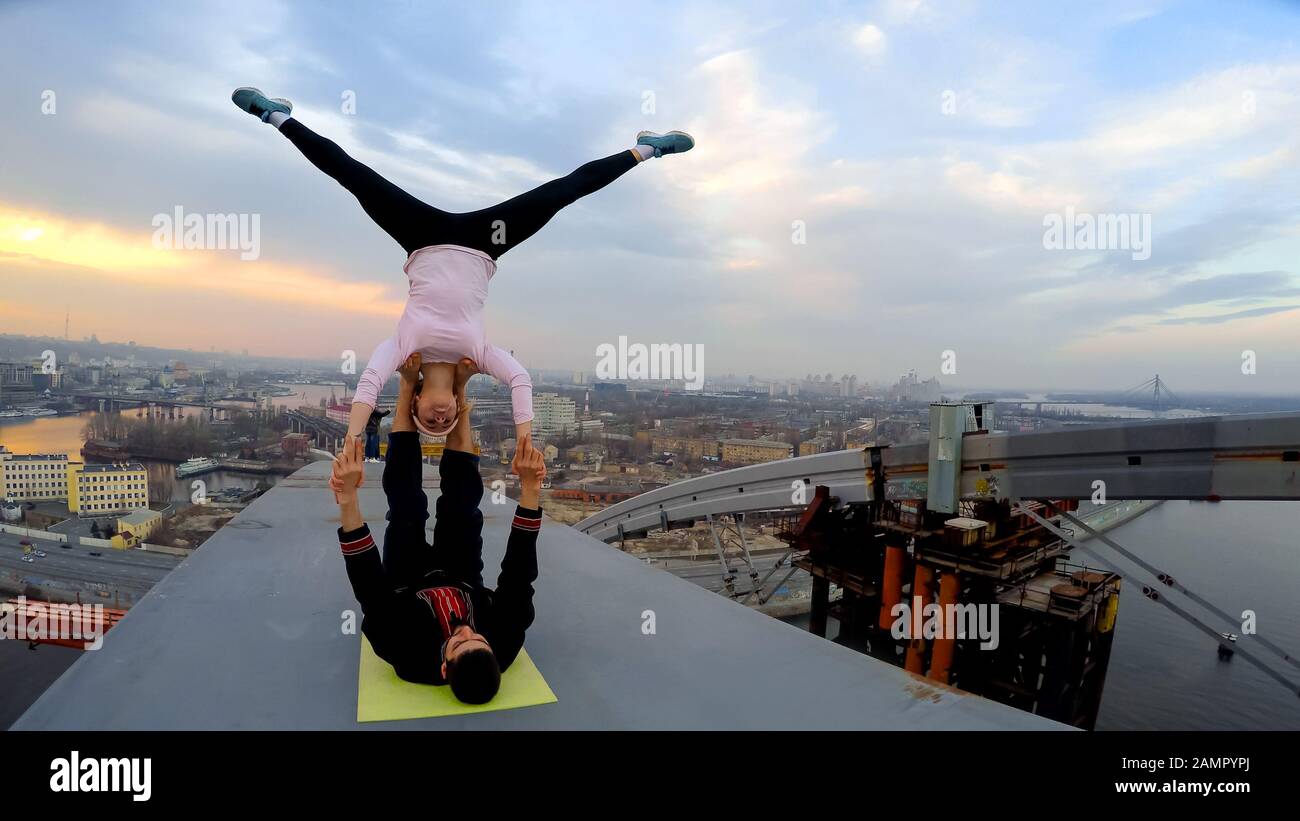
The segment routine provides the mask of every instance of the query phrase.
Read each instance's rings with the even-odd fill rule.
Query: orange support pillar
[[[925,605],[930,603],[933,593],[934,570],[917,562],[910,603],[911,636],[906,654],[905,669],[919,675],[925,675],[927,643],[919,629],[923,622]]]
[[[906,560],[906,548],[899,546],[886,546],[884,554],[884,561],[879,622],[880,629],[889,631],[895,619],[892,609],[902,601],[903,576]]]
[[[949,621],[948,613],[954,612],[960,595],[960,577],[955,571],[945,571],[940,581],[939,590],[939,603],[944,626],[939,638],[934,643],[931,658],[931,665],[928,678],[947,684],[955,651],[955,636],[948,633]],[[952,623],[955,630],[955,618]]]

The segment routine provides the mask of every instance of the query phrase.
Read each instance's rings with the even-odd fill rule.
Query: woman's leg
[[[445,236],[450,215],[418,200],[382,177],[367,166],[350,157],[334,142],[313,132],[297,120],[291,118],[282,123],[279,129],[312,164],[333,178],[357,198],[366,214],[382,229],[401,245],[408,255],[418,248],[452,241]]]
[[[639,156],[633,150],[625,150],[608,157],[586,163],[565,177],[553,180],[493,207],[469,213],[453,215],[456,237],[448,242],[482,251],[495,259],[532,236],[562,209],[579,199],[606,186],[640,162]]]

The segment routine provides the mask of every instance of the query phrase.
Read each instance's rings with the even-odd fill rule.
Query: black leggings
[[[311,131],[295,119],[288,119],[279,129],[313,165],[336,180],[357,198],[365,212],[409,254],[430,245],[451,244],[479,250],[496,259],[537,232],[562,208],[604,187],[638,163],[630,149],[585,164],[573,172],[492,207],[465,213],[450,213],[425,204],[388,181],[368,167],[347,155],[336,143]]]

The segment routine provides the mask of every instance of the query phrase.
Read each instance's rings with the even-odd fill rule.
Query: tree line
[[[206,422],[197,417],[174,419],[155,417],[133,418],[116,413],[102,413],[89,417],[82,430],[82,441],[112,441],[123,445],[130,451],[145,452],[167,450],[180,451],[191,454],[206,454],[212,450],[214,441],[212,430]]]

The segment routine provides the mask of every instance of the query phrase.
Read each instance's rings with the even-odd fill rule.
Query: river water
[[[1106,565],[1125,576],[1110,666],[1097,725],[1099,729],[1300,730],[1300,698],[1238,655],[1227,662],[1218,659],[1215,641],[1162,605],[1139,594],[1145,575],[1103,545],[1096,552],[1107,558]],[[1249,609],[1256,613],[1258,634],[1300,658],[1300,505],[1287,502],[1228,502],[1217,504],[1178,501],[1164,503],[1106,535],[1233,616]],[[1242,634],[1241,626],[1223,625],[1175,592],[1169,598],[1212,627]],[[1255,653],[1293,681],[1300,682],[1300,671],[1255,646]],[[1237,646],[1250,652],[1251,640],[1243,635]],[[1072,560],[1085,561],[1078,552]]]
[[[82,444],[81,432],[86,421],[93,413],[87,412],[73,416],[45,417],[0,420],[0,443],[15,453],[65,453],[75,460],[81,459],[80,452]],[[165,487],[170,489],[168,499],[174,502],[188,502],[194,492],[193,483],[195,479],[202,479],[208,492],[237,487],[252,489],[260,482],[275,484],[280,477],[273,475],[242,474],[219,471],[181,480],[175,479],[173,463],[143,461],[148,469],[151,489]],[[295,409],[305,405],[319,407],[321,402],[349,397],[350,393],[343,385],[282,385],[293,395],[272,397],[272,403],[278,408]],[[231,402],[220,403],[234,407],[253,407],[250,402]]]
[[[44,417],[19,420],[0,420],[0,443],[15,453],[66,453],[74,460],[79,460],[82,443],[81,433],[86,421],[92,414],[88,412],[77,416]],[[229,488],[238,487],[252,489],[260,482],[275,484],[280,477],[273,475],[257,475],[219,471],[185,479],[175,479],[173,463],[138,460],[145,465],[149,475],[151,497],[156,501],[161,498],[157,493],[156,488],[168,488],[168,501],[189,503],[194,491],[192,484],[195,479],[202,479],[207,493]]]
[[[1019,405],[1041,405],[1043,412],[1072,413],[1087,417],[1100,417],[1120,419],[1171,419],[1194,418],[1210,415],[1202,411],[1180,408],[1173,408],[1159,411],[1122,405],[1098,403],[1063,403],[1050,401],[1046,394],[1034,393],[1019,397],[999,398],[997,404],[1004,409]]]

